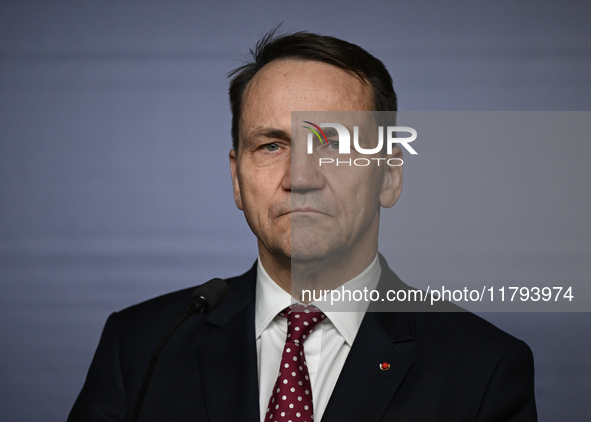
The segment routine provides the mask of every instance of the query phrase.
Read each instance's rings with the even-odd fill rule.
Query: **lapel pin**
[[[391,365],[389,363],[385,362],[380,364],[379,365],[379,366],[382,371],[386,371],[390,369]]]

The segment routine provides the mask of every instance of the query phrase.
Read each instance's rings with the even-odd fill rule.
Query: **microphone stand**
[[[211,310],[221,303],[227,294],[228,288],[226,282],[218,278],[209,281],[198,287],[193,293],[190,305],[184,313],[169,330],[156,347],[151,357],[135,403],[130,421],[137,422],[142,408],[143,404],[152,376],[154,370],[161,351],[170,338],[179,327],[192,316],[197,313]],[[209,302],[204,295],[213,296]]]

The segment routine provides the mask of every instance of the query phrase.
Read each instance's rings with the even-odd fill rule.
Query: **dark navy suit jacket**
[[[533,359],[529,346],[473,314],[466,312],[424,312],[430,305],[414,304],[404,312],[368,312],[365,316],[322,419],[322,422],[368,421],[419,422],[459,422],[466,421],[525,422],[536,421]],[[225,301],[213,311],[192,317],[173,336],[162,352],[152,379],[140,418],[141,422],[202,422],[260,421],[259,400],[254,320],[256,272],[256,265],[244,275],[227,280],[231,289]],[[68,418],[69,422],[128,421],[151,354],[159,341],[187,307],[192,293],[192,288],[156,298],[113,314],[108,319],[83,388]],[[409,288],[389,269],[383,257],[380,288]],[[383,361],[391,364],[390,370],[384,371],[378,367]]]

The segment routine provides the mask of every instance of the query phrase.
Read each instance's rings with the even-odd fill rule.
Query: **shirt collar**
[[[259,257],[257,264],[256,299],[255,326],[256,340],[260,337],[262,333],[278,314],[278,313],[292,304],[292,297],[275,282],[273,281],[264,268]]]
[[[293,304],[292,297],[273,281],[264,268],[259,257],[257,264],[256,302],[255,323],[255,331],[257,340],[280,311]],[[348,344],[352,345],[369,303],[360,302],[358,307],[347,307],[347,311],[340,311],[330,306],[330,301],[319,301],[311,303],[322,310]],[[367,289],[371,290],[376,288],[381,274],[381,268],[377,254],[370,265],[361,273],[339,287],[350,291]]]
[[[322,310],[348,344],[350,347],[352,345],[360,326],[368,306],[369,302],[362,301],[344,304],[331,305],[330,298],[322,301],[312,302],[312,304]],[[371,264],[361,273],[338,288],[354,292],[352,291],[374,290],[376,289],[381,275],[381,267],[377,254]]]

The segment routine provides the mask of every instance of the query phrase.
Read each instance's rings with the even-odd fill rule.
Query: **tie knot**
[[[327,317],[317,308],[311,305],[305,305],[297,304],[285,309],[285,310],[280,313],[281,316],[287,316],[288,325],[287,336],[287,342],[293,343],[297,346],[304,342],[316,326]]]

